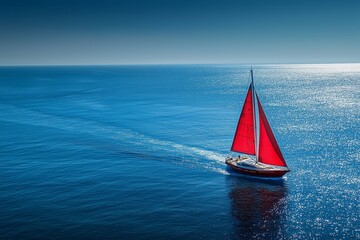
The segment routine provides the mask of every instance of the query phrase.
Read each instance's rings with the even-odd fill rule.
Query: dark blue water
[[[56,67],[0,67],[0,239],[317,239],[360,239],[359,186],[360,130],[360,65],[349,65],[283,65],[254,67],[256,88],[283,153],[291,170],[282,181],[261,181],[242,177],[231,172],[224,164],[224,158],[228,155],[241,107],[249,82],[249,67],[231,65],[153,66]]]

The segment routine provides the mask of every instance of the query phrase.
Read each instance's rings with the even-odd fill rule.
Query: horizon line
[[[306,63],[302,62],[296,63],[286,63],[281,62],[277,63],[111,63],[101,64],[103,63],[95,64],[40,64],[25,64],[5,65],[1,65],[0,63],[0,67],[58,67],[85,66],[140,66],[160,66],[191,65],[238,65],[261,66],[268,65],[266,66],[275,65],[337,65],[356,64],[360,64],[360,62],[328,62]]]

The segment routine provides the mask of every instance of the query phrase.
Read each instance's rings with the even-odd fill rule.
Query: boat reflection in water
[[[265,183],[231,176],[230,175],[229,180],[230,189],[229,196],[231,200],[231,211],[234,218],[234,222],[236,239],[279,239],[286,238],[285,233],[284,224],[286,216],[287,201],[288,201],[286,184],[282,181],[270,182]]]

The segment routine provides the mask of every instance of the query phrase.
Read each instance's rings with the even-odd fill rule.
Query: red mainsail
[[[242,111],[238,123],[233,142],[231,149],[233,151],[239,152],[252,155],[255,155],[255,148],[254,129],[254,125],[253,102],[253,94],[252,85],[251,83],[242,109]]]
[[[259,144],[258,157],[258,161],[263,163],[268,164],[287,167],[286,163],[278,145],[265,114],[258,97],[256,93],[256,95],[258,104],[259,113],[260,131]]]

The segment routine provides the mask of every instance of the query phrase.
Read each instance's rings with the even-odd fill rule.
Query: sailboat
[[[225,163],[234,170],[243,174],[250,175],[258,177],[275,178],[281,177],[291,170],[287,166],[287,165],[276,140],[259,99],[254,87],[253,70],[250,69],[251,81],[245,100],[235,133],[232,145],[230,150],[241,154],[236,157],[227,157]]]

